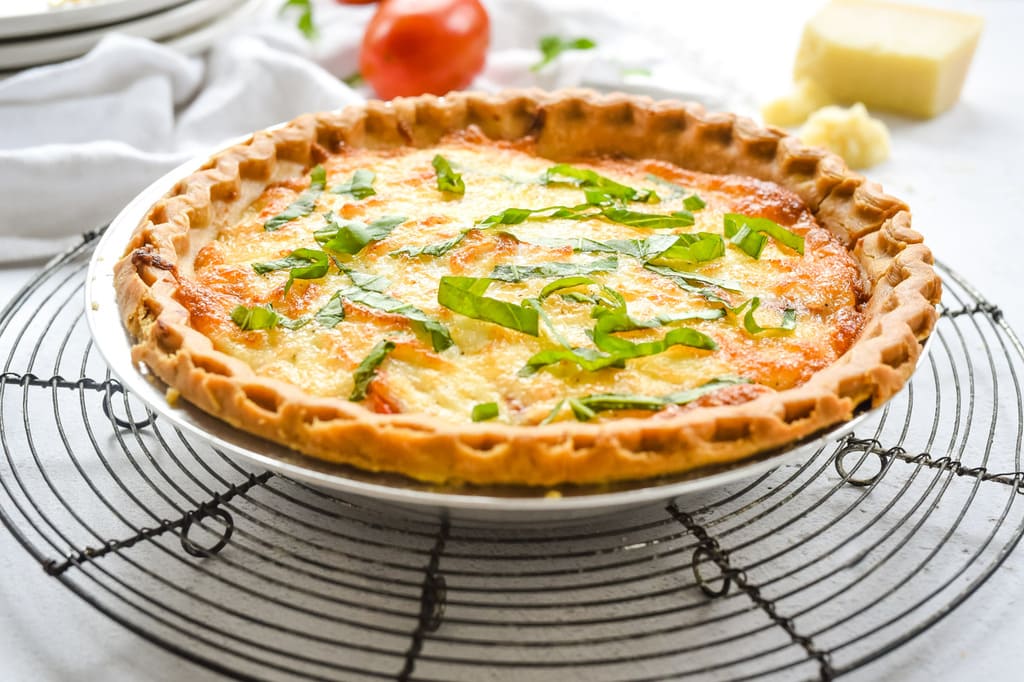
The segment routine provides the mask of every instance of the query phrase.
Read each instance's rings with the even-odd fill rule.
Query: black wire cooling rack
[[[1024,533],[1021,372],[1024,350],[997,310],[947,267],[942,316],[928,354],[908,388],[854,434],[824,446],[806,460],[731,487],[609,517],[542,526],[485,526],[357,502],[270,473],[248,471],[201,441],[171,429],[119,386],[94,350],[84,320],[83,276],[97,235],[87,235],[82,244],[48,266],[0,316],[0,354],[4,354],[0,401],[0,516],[10,531],[53,578],[128,629],[180,655],[234,677],[255,679],[550,680],[830,679],[865,665],[921,634],[971,596],[1011,553]]]

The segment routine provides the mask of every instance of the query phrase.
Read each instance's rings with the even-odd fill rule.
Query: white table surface
[[[1024,26],[1024,2],[992,0],[985,2],[932,2],[985,15],[986,28],[961,101],[951,112],[926,123],[889,118],[893,138],[893,159],[867,173],[913,207],[915,223],[939,259],[960,273],[1003,310],[1010,325],[1024,333],[1024,299],[1021,288],[1024,198],[1024,62],[1019,29]],[[0,678],[8,680],[210,680],[222,678],[166,652],[113,623],[48,577],[5,530],[0,535]],[[966,605],[916,640],[849,677],[858,680],[985,680],[999,682],[1024,679],[1018,653],[1024,633],[1024,550],[1019,550]],[[801,25],[818,3],[718,3],[716,7],[697,9],[694,4],[633,0],[625,7],[607,7],[607,11],[650,17],[652,30],[676,30],[682,42],[695,27],[728,26],[729,68],[742,72],[760,96],[784,90]],[[7,302],[22,284],[31,279],[39,264],[0,267],[0,302]],[[747,16],[740,26],[724,17]]]

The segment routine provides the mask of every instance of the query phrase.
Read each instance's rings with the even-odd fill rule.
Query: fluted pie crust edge
[[[861,404],[880,405],[900,390],[915,368],[924,338],[933,330],[941,287],[930,252],[912,227],[908,206],[846,167],[839,157],[737,115],[706,112],[700,105],[578,90],[550,93],[531,90],[492,94],[464,93],[370,102],[336,112],[306,115],[219,153],[197,171],[184,178],[146,213],[114,271],[121,317],[134,340],[132,356],[197,407],[237,427],[315,457],[432,482],[529,485],[584,484],[645,478],[727,463],[786,446],[851,417]],[[257,375],[248,365],[215,349],[209,338],[189,326],[189,312],[176,300],[178,265],[190,252],[190,233],[232,220],[271,183],[303,172],[329,154],[349,148],[424,147],[469,126],[496,140],[534,139],[538,155],[554,159],[601,155],[656,159],[704,173],[747,175],[775,182],[797,194],[821,223],[844,243],[871,283],[862,333],[843,356],[799,387],[765,394],[743,404],[699,408],[660,419],[628,418],[591,423],[560,422],[539,426],[515,426],[492,423],[449,424],[413,414],[376,414],[346,399],[313,397],[295,385]]]

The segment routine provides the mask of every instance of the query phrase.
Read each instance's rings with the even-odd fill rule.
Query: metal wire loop
[[[202,508],[187,516],[181,528],[180,544],[183,550],[190,555],[197,558],[206,558],[217,553],[225,547],[231,539],[234,529],[234,520],[229,512],[218,507],[211,508]],[[224,524],[224,528],[218,541],[210,547],[204,547],[198,544],[189,537],[189,533],[194,523],[210,517],[220,520]]]
[[[707,597],[713,599],[725,596],[729,593],[732,583],[732,576],[730,571],[726,570],[721,572],[718,577],[721,581],[721,587],[716,590],[709,586],[709,579],[704,578],[699,565],[706,560],[713,564],[718,565],[710,549],[702,545],[695,550],[692,557],[692,570],[695,580],[702,591]]]
[[[847,437],[845,442],[835,455],[834,466],[837,473],[845,482],[858,487],[870,487],[879,481],[884,475],[887,470],[893,454],[893,449],[883,449],[878,441],[873,439],[856,439],[852,435]],[[844,464],[846,457],[854,453],[858,453],[863,456],[868,453],[876,455],[879,460],[879,468],[873,475],[858,478],[854,476],[854,472],[849,472]],[[860,467],[859,463],[855,469]]]
[[[137,421],[132,421],[118,416],[113,412],[112,403],[112,398],[115,393],[124,393],[124,389],[119,383],[111,382],[105,391],[102,400],[102,408],[105,415],[120,428],[127,429],[142,429],[150,426],[155,418],[155,415],[147,409],[147,416]]]

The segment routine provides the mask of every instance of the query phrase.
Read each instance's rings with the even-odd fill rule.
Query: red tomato
[[[479,0],[383,0],[367,27],[360,55],[360,67],[362,75],[380,97],[385,99],[429,93],[438,95],[466,87],[483,68],[489,40],[489,18]]]

